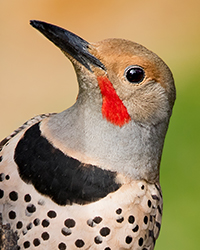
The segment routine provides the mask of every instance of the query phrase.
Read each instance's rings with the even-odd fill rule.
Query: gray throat
[[[127,124],[121,127],[115,126],[102,117],[101,110],[101,102],[97,105],[90,105],[86,102],[82,104],[78,99],[77,102],[70,108],[50,118],[48,122],[48,128],[51,134],[55,135],[51,138],[52,143],[55,137],[65,148],[79,153],[85,156],[89,159],[94,159],[102,168],[116,171],[133,179],[144,179],[150,182],[158,181],[159,177],[159,167],[165,135],[167,130],[168,121],[156,125],[148,124],[148,125],[136,123],[132,120]]]

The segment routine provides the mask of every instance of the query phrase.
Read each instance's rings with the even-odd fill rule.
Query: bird
[[[59,113],[51,113],[39,115],[29,120],[7,137],[0,142],[0,241],[1,249],[47,249],[74,250],[79,249],[100,250],[153,250],[160,231],[163,205],[162,193],[159,178],[160,164],[164,142],[176,96],[175,86],[172,72],[162,59],[142,45],[125,39],[117,38],[110,38],[94,43],[90,43],[73,33],[55,25],[41,21],[31,20],[30,24],[59,48],[72,63],[76,72],[79,90],[76,102],[69,108]]]

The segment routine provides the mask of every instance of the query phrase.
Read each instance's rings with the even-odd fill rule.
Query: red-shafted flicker
[[[162,212],[162,196],[159,180],[159,169],[163,145],[175,98],[175,89],[173,77],[169,68],[158,56],[141,45],[134,42],[121,39],[108,39],[95,43],[89,43],[78,36],[62,28],[41,21],[31,21],[31,25],[38,30],[56,45],[71,61],[75,69],[79,85],[79,93],[75,104],[61,113],[40,115],[28,121],[1,142],[0,147],[0,241],[1,249],[29,249],[112,250],[152,250],[160,231]]]

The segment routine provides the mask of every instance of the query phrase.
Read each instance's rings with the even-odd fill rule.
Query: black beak
[[[86,41],[80,37],[71,32],[54,25],[47,23],[39,21],[33,20],[31,20],[30,23],[32,26],[38,30],[51,41],[63,51],[67,53],[83,65],[89,70],[92,71],[90,66],[91,64],[94,66],[99,67],[104,70],[105,70],[105,66],[101,63],[99,59],[98,59],[90,53],[88,49],[90,44]]]

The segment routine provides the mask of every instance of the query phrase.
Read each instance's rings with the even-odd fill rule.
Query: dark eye
[[[125,71],[125,76],[127,80],[131,83],[137,84],[143,81],[144,77],[145,77],[145,73],[144,71],[141,67],[137,66],[129,66]]]

